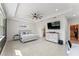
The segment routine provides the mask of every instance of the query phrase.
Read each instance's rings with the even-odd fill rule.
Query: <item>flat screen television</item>
[[[57,21],[48,23],[47,24],[48,29],[60,29],[60,21]]]

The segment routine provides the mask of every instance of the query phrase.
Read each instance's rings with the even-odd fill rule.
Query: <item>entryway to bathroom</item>
[[[78,35],[79,25],[77,24],[75,25],[70,25],[70,39],[71,43],[79,44],[79,33]]]
[[[74,24],[76,25],[70,25],[70,38],[71,48],[69,49],[68,56],[78,56],[79,54],[79,32],[78,34],[79,28],[79,24]]]

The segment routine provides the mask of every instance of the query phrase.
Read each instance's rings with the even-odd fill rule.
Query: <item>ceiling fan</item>
[[[33,13],[32,14],[32,19],[37,19],[35,20],[40,19],[44,16],[42,16],[37,12]]]

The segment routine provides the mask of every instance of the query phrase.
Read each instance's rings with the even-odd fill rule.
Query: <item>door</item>
[[[75,25],[70,25],[70,39],[71,43],[74,43],[79,44],[79,33],[78,35],[79,25],[77,24]]]

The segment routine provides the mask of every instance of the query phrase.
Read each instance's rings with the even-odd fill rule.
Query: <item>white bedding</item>
[[[37,34],[27,34],[23,35],[20,35],[21,39],[19,39],[23,42],[27,42],[27,41],[39,39],[39,35]]]

